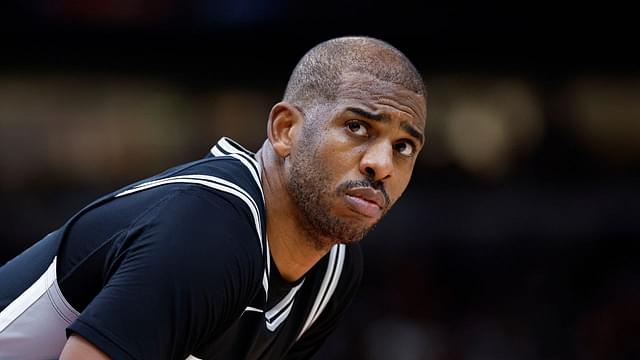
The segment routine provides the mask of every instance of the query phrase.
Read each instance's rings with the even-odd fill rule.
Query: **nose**
[[[359,166],[360,172],[364,175],[375,181],[382,181],[387,179],[392,175],[393,169],[393,150],[392,145],[384,141],[380,141],[367,148],[361,159]]]

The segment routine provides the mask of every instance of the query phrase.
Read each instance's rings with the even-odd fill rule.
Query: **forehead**
[[[420,129],[424,130],[426,115],[426,98],[396,83],[382,80],[370,74],[359,72],[346,72],[341,76],[341,81],[336,94],[336,99],[337,103],[347,106],[355,103],[367,106],[375,111],[396,113],[403,118],[407,118]]]

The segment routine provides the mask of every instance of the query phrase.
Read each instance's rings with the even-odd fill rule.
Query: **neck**
[[[267,233],[271,254],[279,272],[285,280],[292,282],[298,280],[308,271],[330,250],[330,246],[318,248],[316,239],[312,239],[312,235],[302,227],[299,217],[300,211],[287,190],[284,169],[284,160],[275,153],[267,140],[257,154],[257,158],[262,168],[262,183],[265,200],[265,204],[267,215]]]

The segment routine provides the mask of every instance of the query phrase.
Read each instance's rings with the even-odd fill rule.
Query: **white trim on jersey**
[[[66,342],[65,329],[80,315],[65,299],[56,281],[56,269],[57,257],[54,257],[50,265],[36,281],[25,291],[8,305],[0,314],[0,359],[16,359],[33,360],[58,358]]]
[[[260,188],[262,193],[261,180],[261,169],[260,165],[256,159],[254,158],[253,153],[244,148],[237,143],[233,144],[231,139],[223,137],[218,142],[212,149],[213,154],[213,149],[219,147],[230,155],[239,160],[248,167],[253,177],[257,184]],[[225,154],[218,150],[220,154],[224,155]],[[237,148],[239,146],[241,150]],[[250,166],[249,161],[251,164]]]
[[[256,312],[263,313],[263,311],[262,309],[254,308],[256,307],[247,306],[243,312],[243,313],[247,311],[252,312]]]
[[[268,299],[269,281],[269,274],[268,269],[264,269],[266,270],[263,273],[263,277],[262,282],[263,288],[265,292],[265,304]],[[266,260],[267,264],[271,261],[270,260],[268,257]]]
[[[222,137],[211,149],[210,152],[215,156],[231,156],[242,162],[249,170],[254,180],[259,187],[262,194],[261,177],[261,169],[260,165],[256,159],[254,153],[246,149],[232,140],[226,137]]]
[[[338,255],[335,272],[329,286],[327,293],[322,302],[313,320],[314,323],[323,311],[328,303],[336,288],[340,278],[344,263],[344,259],[346,251],[345,245],[339,244]]]
[[[250,172],[260,191],[264,204],[264,195],[261,182],[261,167],[259,163],[254,157],[254,153],[248,150],[234,141],[227,137],[223,137],[209,150],[214,157],[229,156],[241,161]],[[265,301],[268,297],[269,280],[271,271],[270,264],[270,248],[268,244],[268,236],[264,240],[266,247],[265,260],[266,258],[266,270],[263,275],[262,284],[265,291]]]
[[[217,157],[223,156],[227,155],[225,154],[221,151],[214,145],[211,149],[210,151],[214,157]]]
[[[151,181],[141,184],[136,185],[133,189],[128,190],[116,195],[116,197],[127,194],[127,192],[133,192],[138,188],[146,186],[153,187],[156,183],[165,181],[169,179],[196,179],[210,181],[218,183],[234,189],[241,193],[250,200],[251,206],[255,210],[259,213],[257,204],[253,198],[242,188],[236,184],[227,180],[220,178],[208,175],[202,175],[195,174],[191,175],[183,175],[160,179]]]
[[[44,295],[56,278],[56,261],[54,259],[45,272],[26,290],[18,297],[11,302],[0,314],[0,333],[42,296]]]
[[[277,304],[270,310],[265,313],[266,325],[267,329],[271,331],[275,331],[279,326],[288,316],[295,300],[295,296],[298,291],[302,286],[304,282],[304,279],[301,283],[291,289],[287,295]]]
[[[268,330],[274,332],[279,326],[288,316],[292,308],[293,304],[294,301],[291,301],[284,311],[271,322],[267,319],[266,323],[265,323]]]
[[[327,270],[324,277],[312,308],[302,329],[296,340],[299,340],[302,336],[313,324],[318,318],[328,303],[334,292],[340,279],[341,273],[343,268],[346,249],[345,244],[337,244],[332,247],[330,254],[329,262],[327,266]]]
[[[261,167],[259,163],[255,158],[253,153],[234,141],[227,137],[223,137],[209,150],[214,157],[229,156],[241,161],[250,172],[260,191],[263,202],[264,204],[264,195],[261,182]],[[265,260],[266,258],[266,270],[263,275],[262,284],[265,291],[265,300],[268,299],[269,280],[271,271],[270,264],[270,250],[268,238],[267,236],[264,240],[266,247]]]

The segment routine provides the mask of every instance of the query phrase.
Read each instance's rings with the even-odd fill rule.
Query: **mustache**
[[[387,193],[383,182],[379,181],[374,181],[370,179],[363,179],[361,180],[350,180],[343,183],[339,185],[337,189],[338,193],[344,193],[348,190],[354,188],[365,187],[369,187],[378,190],[382,193],[385,200],[385,206],[388,206],[390,203],[390,199]]]

